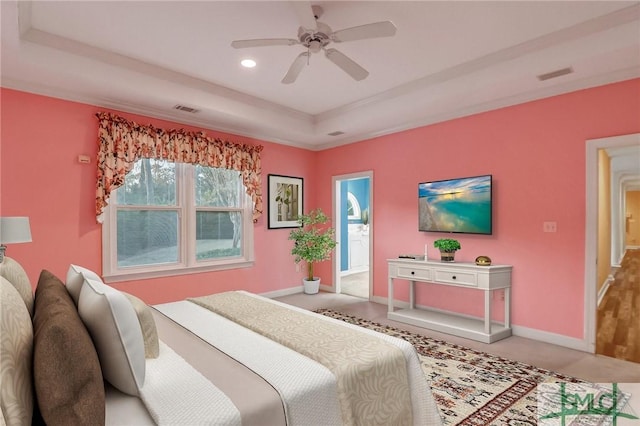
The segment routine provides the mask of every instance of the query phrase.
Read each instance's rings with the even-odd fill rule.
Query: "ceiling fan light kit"
[[[374,38],[394,36],[396,32],[396,26],[390,21],[385,21],[362,25],[333,32],[329,26],[317,20],[323,13],[321,6],[312,6],[307,2],[299,2],[293,1],[293,5],[301,22],[298,32],[298,39],[275,38],[263,39],[236,40],[231,43],[232,48],[247,48],[254,47],[302,45],[307,51],[299,54],[292,63],[282,81],[283,85],[294,83],[302,70],[309,62],[310,55],[323,51],[328,59],[357,81],[363,80],[368,76],[369,72],[343,53],[333,48],[325,48],[331,43],[337,43]]]

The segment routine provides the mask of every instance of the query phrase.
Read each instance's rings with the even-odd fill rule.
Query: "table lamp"
[[[29,217],[0,217],[0,263],[3,262],[6,249],[7,248],[5,244],[31,242],[32,240],[29,221]]]

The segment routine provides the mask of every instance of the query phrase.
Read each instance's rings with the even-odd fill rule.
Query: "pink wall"
[[[489,255],[496,264],[513,264],[512,320],[517,325],[582,338],[584,285],[585,179],[585,140],[640,131],[640,83],[638,79],[515,106],[403,132],[321,152],[313,152],[207,130],[208,134],[236,141],[263,144],[263,186],[269,173],[304,177],[305,210],[318,206],[331,212],[331,178],[335,175],[367,170],[374,170],[373,230],[374,234],[374,295],[386,297],[386,260],[402,252],[422,252],[425,245],[444,235],[417,232],[417,182],[490,173],[494,179],[494,234],[490,236],[459,235],[463,249],[457,253],[458,260],[471,261],[481,254]],[[9,246],[8,254],[23,264],[34,285],[43,267],[63,278],[71,261],[101,271],[101,230],[94,217],[95,165],[78,165],[78,154],[96,155],[97,107],[2,89],[0,156],[0,215],[29,215],[34,243]],[[260,293],[297,286],[303,273],[296,273],[291,256],[287,230],[268,230],[265,216],[255,226],[256,263],[253,268],[116,284],[152,304],[232,289],[244,289]],[[480,295],[466,290],[421,286],[417,302],[480,316],[482,307]],[[167,128],[193,127],[122,113],[126,118]],[[552,234],[542,232],[542,221],[558,221],[558,233]],[[317,268],[324,281],[331,280],[330,261]]]
[[[492,236],[457,235],[462,247],[455,259],[472,262],[478,255],[489,255],[495,264],[513,264],[512,319],[516,325],[582,338],[583,330],[585,233],[585,140],[640,131],[640,79],[572,93],[402,132],[318,153],[318,202],[323,209],[331,210],[331,176],[373,169],[374,295],[387,296],[387,259],[402,253],[423,253],[425,243],[432,247],[433,241],[447,234],[417,232],[417,183],[424,181],[488,174],[494,175],[494,231]],[[417,303],[482,316],[482,294],[469,290],[419,285]],[[557,221],[558,233],[542,233],[543,221]],[[324,276],[330,276],[330,265],[322,265],[318,272]],[[399,295],[406,299],[406,285]],[[495,305],[499,310],[502,302],[495,300]]]
[[[0,180],[0,215],[5,216],[30,216],[33,243],[9,246],[7,254],[23,264],[35,288],[41,268],[47,269],[63,279],[71,262],[101,272],[101,227],[96,223],[94,210],[97,142],[97,120],[93,114],[104,109],[93,106],[34,95],[2,88]],[[137,295],[149,303],[158,303],[233,289],[243,289],[258,293],[293,287],[301,282],[302,273],[296,273],[293,259],[289,252],[292,243],[288,239],[288,229],[268,230],[266,216],[262,217],[254,227],[256,260],[253,268],[190,275],[186,278],[174,277],[119,283],[114,286]],[[135,115],[117,112],[123,116],[141,123],[167,128],[185,128],[193,130],[205,130],[207,134],[238,142],[261,144],[265,146],[262,153],[263,187],[266,187],[268,173],[288,174],[304,177],[305,206],[313,206],[315,202],[313,187],[315,183],[315,154],[309,151]],[[77,158],[81,153],[92,157],[91,165],[78,164]]]

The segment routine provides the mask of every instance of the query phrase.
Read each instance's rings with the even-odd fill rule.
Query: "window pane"
[[[200,211],[196,213],[196,260],[207,260],[226,257],[239,256],[242,250],[242,215],[238,212],[222,212]]]
[[[232,170],[202,166],[195,166],[195,190],[196,206],[225,207],[240,207],[242,192],[240,173]]]
[[[122,205],[159,205],[163,206],[172,205],[176,205],[176,164],[162,160],[150,159],[140,159],[134,165],[133,169],[126,175],[124,185],[118,188],[117,192],[117,204]]]
[[[178,231],[179,227],[177,211],[139,210],[118,210],[117,215],[117,267],[140,266],[167,263],[174,263],[178,261]]]

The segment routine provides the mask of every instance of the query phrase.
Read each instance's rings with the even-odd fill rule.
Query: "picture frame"
[[[298,219],[303,213],[303,178],[297,177],[273,174],[268,174],[268,229],[291,228],[295,228],[300,226]]]

